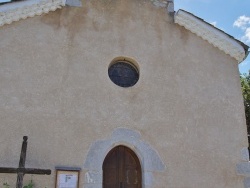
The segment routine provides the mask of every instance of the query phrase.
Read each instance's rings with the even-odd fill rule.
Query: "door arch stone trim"
[[[109,151],[113,148],[119,145],[123,145],[129,148],[135,152],[139,159],[141,164],[142,170],[142,184],[143,188],[148,188],[152,186],[153,178],[153,172],[162,172],[166,170],[166,167],[156,150],[155,150],[147,143],[141,139],[141,134],[137,131],[129,129],[123,128],[116,128],[113,132],[110,138],[103,140],[99,140],[95,142],[91,145],[84,163],[83,168],[87,170],[86,174],[85,172],[84,188],[102,188],[102,165],[105,158]]]

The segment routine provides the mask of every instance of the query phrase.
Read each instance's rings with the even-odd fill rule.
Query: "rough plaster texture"
[[[0,32],[0,134],[0,147],[1,155],[0,166],[18,166],[22,136],[29,135],[29,140],[26,167],[52,168],[52,176],[32,176],[38,187],[54,187],[56,166],[78,167],[82,169],[80,176],[80,187],[85,186],[88,170],[84,166],[91,145],[99,140],[107,140],[116,128],[122,127],[140,133],[140,139],[147,143],[159,155],[162,162],[167,166],[166,170],[144,173],[144,185],[149,185],[153,188],[192,188],[196,187],[209,188],[242,188],[244,177],[237,174],[236,165],[242,161],[241,150],[247,146],[247,137],[237,62],[232,58],[185,29],[174,24],[166,9],[152,5],[151,1],[137,0],[118,0],[112,1],[97,0],[83,1],[80,8],[67,7],[45,15],[32,18],[1,27]],[[125,55],[135,60],[139,64],[140,78],[134,87],[122,88],[115,85],[109,80],[107,69],[113,58]],[[7,180],[14,188],[15,175],[0,175],[0,182]],[[25,175],[25,181],[29,180],[31,176]]]
[[[245,188],[250,188],[250,178],[249,177],[244,179],[244,184]]]
[[[246,148],[246,147],[242,149],[241,152],[242,157],[242,161],[245,161],[238,164],[237,165],[237,173],[240,175],[245,177],[244,180],[244,186],[245,188],[249,188],[250,186],[250,169],[249,156],[249,152],[248,148]]]
[[[242,149],[241,152],[242,160],[245,161],[249,161],[249,149],[246,147]]]

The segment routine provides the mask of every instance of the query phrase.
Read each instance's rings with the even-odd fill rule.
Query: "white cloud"
[[[210,24],[216,27],[217,22],[215,21],[211,22],[210,23]]]
[[[244,30],[247,29],[248,26],[250,26],[250,17],[243,15],[244,16],[240,16],[234,23],[233,26],[240,28]]]
[[[250,26],[244,30],[244,36],[241,37],[241,40],[246,43],[249,44],[250,44]]]
[[[250,43],[250,27],[248,27],[245,32],[245,36],[244,36],[247,43]]]
[[[249,61],[243,61],[240,65],[243,67],[248,65],[249,63]]]
[[[241,40],[246,43],[250,44],[250,17],[243,15],[244,16],[240,16],[234,23],[233,26],[236,27],[237,27],[243,30],[244,34],[245,35],[241,37]]]

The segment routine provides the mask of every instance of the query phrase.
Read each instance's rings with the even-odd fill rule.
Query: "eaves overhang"
[[[17,0],[6,0],[1,2],[0,3],[0,26],[2,26],[6,24],[10,24],[15,21],[19,21],[19,20],[28,18],[29,17],[34,17],[35,15],[39,15],[53,11],[66,5],[73,6],[80,6],[81,8],[81,0]],[[174,11],[174,4],[173,0],[150,0],[154,6],[164,8],[166,8],[169,13],[175,12]],[[3,4],[3,2],[11,2],[9,3]]]
[[[191,32],[195,34],[205,40],[225,53],[229,55],[238,61],[239,63],[243,61],[247,56],[249,52],[248,51],[249,47],[240,41],[234,38],[228,34],[221,30],[206,22],[202,19],[184,10],[179,9],[175,14],[174,19],[174,20],[177,24],[184,27]]]
[[[178,10],[175,14],[174,19],[177,24],[184,27],[188,30],[200,37],[221,50],[232,57],[235,58],[238,62],[242,62],[247,56],[249,52],[248,51],[249,47],[243,43],[229,35],[223,31],[206,22],[200,18],[186,11],[182,10]],[[67,0],[26,0],[23,1],[6,4],[0,6],[0,26],[24,19],[52,11],[54,11],[65,6]],[[168,12],[173,11],[173,6],[166,4],[164,4],[168,9],[171,8]],[[155,3],[155,1],[151,1]],[[173,2],[172,0],[169,2]]]
[[[19,20],[28,18],[29,17],[33,17],[37,15],[42,15],[40,14],[51,12],[49,11],[54,11],[63,6],[65,6],[65,0],[25,0],[27,1],[23,1],[5,4],[0,6],[0,26],[2,26],[6,24],[10,24],[15,21],[19,21]]]

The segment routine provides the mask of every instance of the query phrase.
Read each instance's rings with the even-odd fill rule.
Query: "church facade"
[[[174,11],[173,1],[143,0],[84,0],[80,2],[55,0],[41,1],[28,0],[0,5],[0,154],[0,167],[18,167],[22,136],[29,136],[26,163],[26,167],[47,168],[53,170],[50,176],[30,175],[26,174],[24,180],[26,184],[31,178],[38,188],[64,187],[58,179],[57,172],[70,170],[79,172],[77,186],[69,184],[67,188],[81,187],[88,188],[210,188],[240,188],[249,186],[248,145],[243,102],[240,85],[238,65],[248,54],[249,47],[185,10]],[[12,174],[0,174],[0,187],[5,182],[15,187],[16,176]]]

